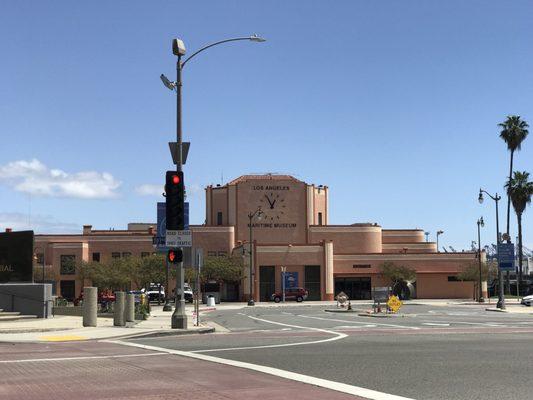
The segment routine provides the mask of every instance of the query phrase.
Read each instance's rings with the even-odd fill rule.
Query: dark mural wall
[[[34,235],[33,231],[21,231],[19,232],[10,232],[0,233],[0,283],[15,282],[32,282],[33,246]]]

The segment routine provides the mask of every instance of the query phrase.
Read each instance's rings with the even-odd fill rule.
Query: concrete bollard
[[[125,306],[125,292],[115,292],[116,300],[115,299],[114,312],[114,326],[125,326],[124,314]]]
[[[134,322],[135,320],[135,295],[130,293],[129,292],[126,296],[126,301],[124,313],[124,320],[127,322]]]
[[[83,324],[84,327],[97,327],[97,287],[83,287],[83,304],[82,306]]]

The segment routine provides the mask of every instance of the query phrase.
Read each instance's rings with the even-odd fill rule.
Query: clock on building
[[[285,200],[280,194],[272,192],[266,192],[260,200],[262,210],[264,214],[264,220],[267,222],[278,222],[282,220],[286,213],[286,207]]]

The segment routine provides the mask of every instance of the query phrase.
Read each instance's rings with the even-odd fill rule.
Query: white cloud
[[[39,196],[62,197],[68,197],[90,199],[112,198],[117,196],[117,190],[121,183],[114,178],[111,174],[105,172],[101,173],[93,171],[85,171],[73,173],[68,173],[58,169],[50,169],[45,165],[35,158],[29,161],[22,160],[11,162],[0,167],[0,183],[4,183],[18,191]]]
[[[81,233],[81,227],[77,224],[58,221],[53,217],[48,215],[31,215],[15,212],[11,213],[0,213],[0,232],[4,232],[6,228],[11,228],[15,231],[20,230],[33,230],[40,233]]]
[[[164,193],[164,185],[144,184],[139,186],[135,187],[135,192],[140,195],[145,196],[162,196],[162,193]]]

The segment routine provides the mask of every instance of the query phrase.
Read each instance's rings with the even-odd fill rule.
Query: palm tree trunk
[[[522,215],[521,213],[517,214],[518,230],[518,258],[519,268],[518,279],[517,283],[519,288],[522,278],[522,261],[523,257],[522,238]]]
[[[506,232],[509,238],[507,241],[509,243],[511,242],[510,235],[510,204],[511,206],[510,200],[510,196],[508,193],[507,200],[508,200],[507,207],[507,221]],[[511,150],[510,164],[509,181],[508,179],[509,185],[512,179],[513,168],[514,150]],[[506,271],[506,281],[507,293],[509,294],[511,293],[510,288],[510,271]]]
[[[507,207],[507,226],[506,231],[507,235],[511,235],[510,234],[510,204],[511,206],[510,200],[510,196],[508,193],[507,200],[508,200]],[[512,179],[513,167],[514,150],[511,151],[510,163],[510,167],[509,178],[508,182],[510,183]],[[509,237],[509,239],[508,243],[510,240],[510,236]]]

